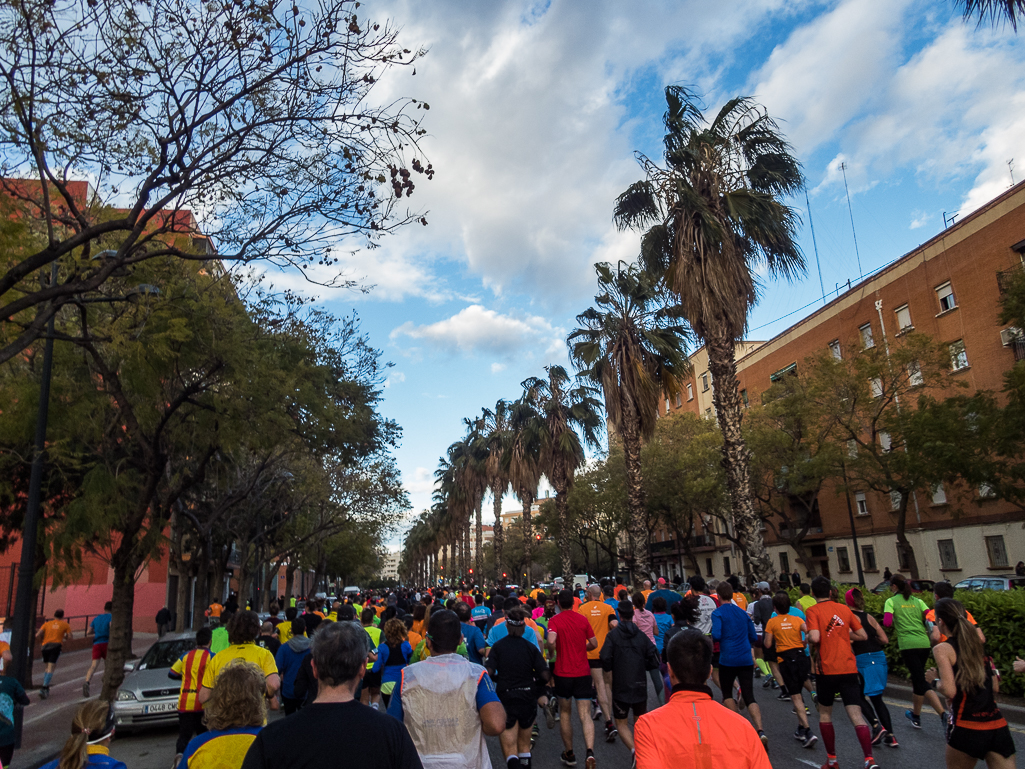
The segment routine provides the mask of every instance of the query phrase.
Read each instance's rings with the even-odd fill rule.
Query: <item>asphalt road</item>
[[[877,746],[875,758],[881,769],[918,769],[923,766],[944,767],[944,744],[940,719],[931,711],[923,712],[922,729],[914,730],[903,714],[909,703],[900,699],[901,692],[887,698],[900,747],[895,749]],[[796,769],[821,766],[826,759],[821,739],[810,749],[805,749],[792,738],[797,723],[790,702],[777,701],[775,691],[763,690],[756,681],[756,697],[762,709],[764,727],[769,737],[769,756],[774,767],[789,767]],[[117,736],[112,745],[111,754],[126,763],[129,769],[172,769],[176,729],[170,728]],[[859,769],[863,756],[851,725],[838,706],[834,708],[838,758],[843,769]],[[540,737],[533,751],[533,766],[537,769],[554,769],[561,766],[560,755],[563,748],[558,725],[551,732],[545,727],[543,717],[540,721]],[[618,741],[608,745],[597,735],[595,750],[598,766],[628,769],[630,765],[629,751]],[[505,764],[497,738],[487,738],[494,769],[501,769]],[[1020,755],[1025,755],[1025,727],[1012,724],[1012,733]],[[579,768],[583,769],[584,747],[578,724],[575,720],[575,747]],[[813,708],[811,723],[815,735],[820,735]],[[602,734],[601,724],[596,722],[596,735]],[[326,742],[335,739],[335,735],[325,735]],[[656,705],[651,694],[650,705]],[[273,718],[283,717],[272,713]]]

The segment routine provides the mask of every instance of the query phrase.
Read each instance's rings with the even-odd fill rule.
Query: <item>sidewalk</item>
[[[21,749],[15,751],[11,769],[33,769],[54,758],[70,734],[70,724],[75,708],[85,701],[81,691],[85,676],[91,661],[91,648],[62,654],[58,663],[48,699],[44,701],[39,698],[38,688],[27,691],[32,704],[24,709],[24,714]],[[135,632],[133,639],[133,652],[137,655],[143,654],[156,639],[158,634]],[[102,666],[93,677],[92,688],[94,697],[100,693],[103,671]],[[38,659],[33,664],[34,682],[37,686],[42,680],[44,666]]]

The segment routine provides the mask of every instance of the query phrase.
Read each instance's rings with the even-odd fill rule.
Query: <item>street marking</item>
[[[805,764],[809,766],[814,767],[814,769],[820,769],[820,765],[816,762],[804,759],[796,759],[801,763]]]
[[[52,717],[57,712],[72,706],[77,706],[81,704],[80,700],[61,704],[41,714],[23,720],[23,725],[31,724],[43,719]]]

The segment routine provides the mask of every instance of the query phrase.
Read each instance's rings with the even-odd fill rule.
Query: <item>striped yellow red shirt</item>
[[[207,664],[212,656],[208,649],[194,649],[181,656],[172,666],[171,670],[182,676],[181,687],[177,710],[185,712],[194,712],[204,709],[198,698]]]

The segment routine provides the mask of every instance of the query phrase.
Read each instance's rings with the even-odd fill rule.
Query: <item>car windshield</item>
[[[140,665],[140,669],[155,669],[170,668],[177,659],[187,652],[195,647],[195,639],[190,638],[155,643],[145,654]]]

